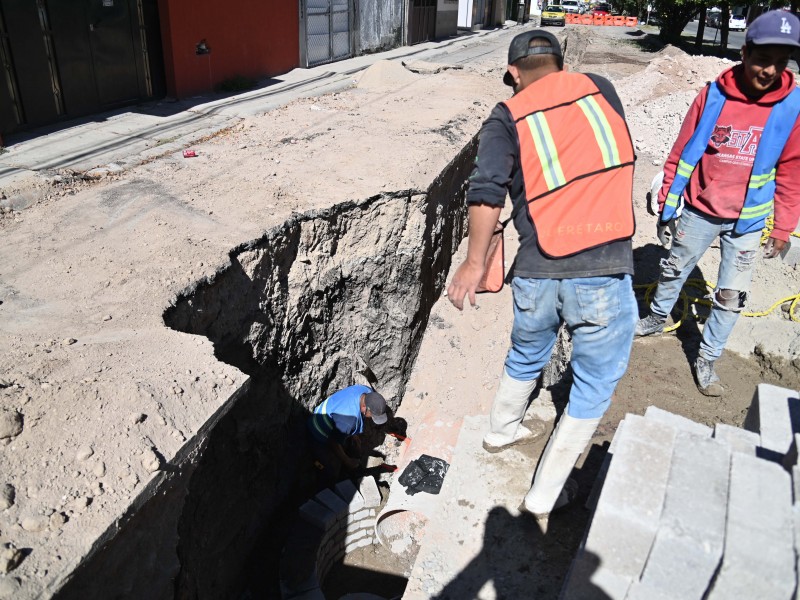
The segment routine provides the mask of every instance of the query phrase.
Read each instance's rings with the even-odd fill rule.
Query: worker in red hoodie
[[[659,195],[659,239],[667,228],[675,231],[669,257],[662,261],[658,286],[647,317],[640,319],[635,330],[638,336],[660,333],[690,272],[709,246],[719,238],[721,260],[711,312],[706,324],[694,367],[699,392],[709,396],[721,396],[724,391],[714,367],[745,304],[766,218],[774,213],[774,227],[764,248],[764,257],[773,259],[784,249],[800,218],[800,95],[793,74],[785,69],[792,54],[800,45],[800,19],[786,11],[768,11],[752,22],[741,50],[742,63],[726,70],[696,96],[664,167],[664,180]]]

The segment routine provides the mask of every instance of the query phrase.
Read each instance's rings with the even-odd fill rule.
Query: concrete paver
[[[603,572],[608,571],[616,576],[607,575],[608,581],[626,580],[630,583],[639,579],[657,532],[667,486],[676,429],[668,425],[636,415],[627,415],[621,434],[616,442],[614,454],[582,552],[597,557]],[[586,579],[579,573],[572,573],[565,587],[566,597],[584,597],[597,588],[612,598],[625,598],[620,594],[623,589],[627,592],[627,586],[615,582],[612,588],[604,589],[599,570]]]
[[[761,382],[757,387],[752,404],[745,421],[745,428],[751,431],[758,432],[761,437],[761,445],[764,449],[783,455],[787,453],[793,441],[793,433],[800,430],[800,398],[796,391]]]
[[[719,564],[723,552],[728,492],[728,479],[731,449],[724,442],[679,431],[676,437],[663,512],[656,537],[641,578],[643,586],[656,590],[669,590],[670,595],[687,600],[702,599]],[[647,597],[638,594],[637,598]]]
[[[761,443],[759,434],[740,428],[720,423],[716,423],[714,430],[714,438],[725,442],[730,445],[733,451],[740,452],[751,455],[756,455],[756,449]]]
[[[751,598],[768,599],[789,598],[794,592],[796,583],[791,483],[789,476],[781,466],[772,462],[733,452],[731,462],[730,489],[724,553],[722,564],[707,598],[713,600],[732,598]]]

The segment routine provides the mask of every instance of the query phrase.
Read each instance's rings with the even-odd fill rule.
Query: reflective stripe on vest
[[[594,132],[595,138],[602,153],[604,166],[607,168],[618,165],[621,163],[615,137],[613,131],[600,106],[593,96],[587,96],[577,101],[577,104],[582,110]]]
[[[565,185],[566,181],[558,157],[558,153],[549,128],[546,118],[542,112],[527,116],[526,123],[528,124],[542,168],[542,172],[549,190]]]
[[[316,433],[318,433],[321,438],[327,440],[333,432],[335,428],[335,424],[332,418],[327,413],[328,398],[323,403],[318,406],[312,416],[311,423]]]
[[[737,234],[749,233],[761,230],[767,217],[772,213],[773,207],[777,163],[800,112],[800,90],[796,88],[772,107],[759,142],[747,187],[744,204],[734,229]],[[718,84],[714,82],[709,85],[704,108],[695,130],[681,154],[674,180],[670,186],[661,218],[664,222],[674,217],[678,203],[697,165],[705,152],[726,99]]]
[[[520,160],[529,214],[536,232],[539,248],[547,256],[560,258],[632,236],[634,228],[632,198],[633,147],[625,121],[611,106],[591,79],[585,74],[561,72],[548,75],[505,102],[515,123],[520,150]]]

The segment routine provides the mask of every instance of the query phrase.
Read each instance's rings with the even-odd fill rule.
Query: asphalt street
[[[745,43],[746,32],[734,31],[729,31],[728,38],[728,49],[738,51]],[[706,25],[704,32],[704,40],[711,42],[715,45],[720,45],[721,41],[721,30]],[[699,22],[695,20],[690,22],[683,31],[684,35],[696,36]],[[791,60],[788,68],[796,73],[800,72],[796,60]]]

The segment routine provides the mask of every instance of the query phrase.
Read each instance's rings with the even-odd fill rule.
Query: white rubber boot
[[[528,405],[528,401],[536,385],[537,380],[527,381],[520,381],[511,377],[504,369],[492,406],[490,416],[490,432],[484,437],[483,448],[490,452],[498,452],[518,443],[522,443],[532,440],[545,431],[543,426],[539,432],[533,432],[520,424],[522,420]]]
[[[562,506],[573,499],[577,488],[573,482],[567,486],[569,474],[590,441],[601,419],[577,419],[569,416],[565,410],[550,438],[539,462],[533,484],[525,498],[521,509],[533,514],[545,533],[547,526],[547,519],[551,511]]]

